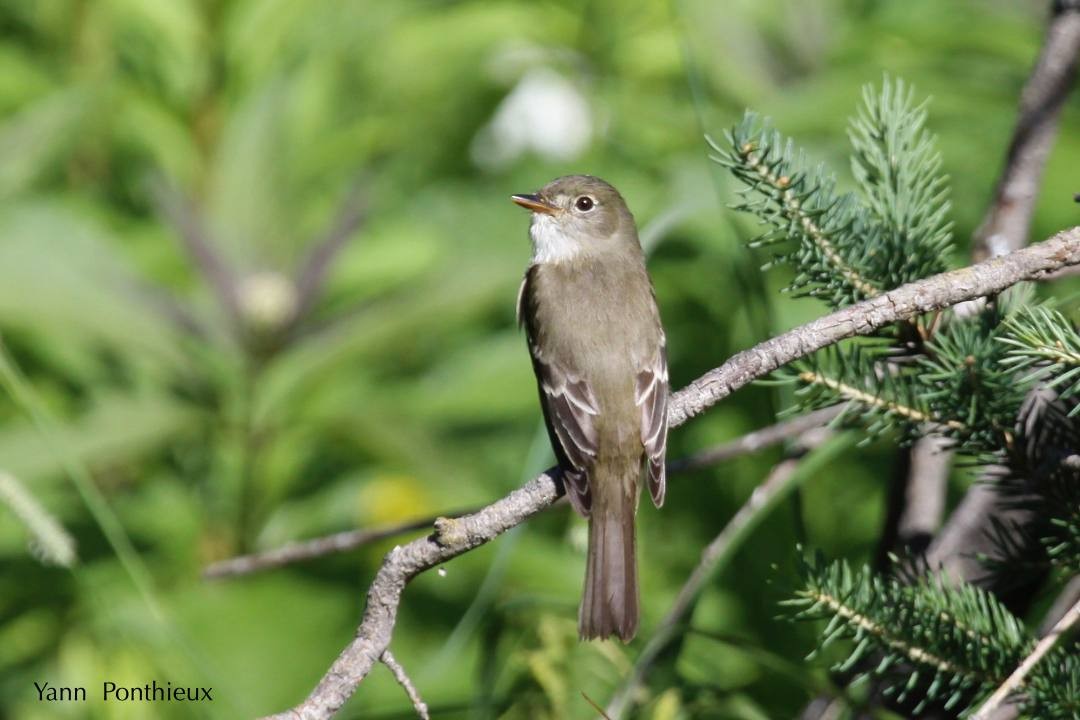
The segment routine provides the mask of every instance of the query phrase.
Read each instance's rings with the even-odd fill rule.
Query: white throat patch
[[[558,262],[575,256],[580,253],[579,243],[564,233],[560,225],[552,216],[545,214],[534,214],[529,230],[533,246],[533,263],[547,263]]]

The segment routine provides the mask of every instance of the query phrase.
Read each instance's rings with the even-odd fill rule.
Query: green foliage
[[[907,439],[926,424],[942,432],[956,432],[964,429],[960,422],[946,416],[935,415],[923,396],[911,364],[902,365],[890,362],[890,346],[885,343],[850,342],[831,347],[776,373],[779,380],[796,385],[794,412],[808,410],[845,402],[844,418],[857,419],[871,436],[896,429]]]
[[[795,619],[828,621],[819,646],[823,649],[840,640],[850,641],[850,648],[835,669],[883,678],[901,703],[914,694],[916,714],[931,702],[942,702],[947,709],[960,709],[1001,684],[1034,646],[1021,623],[992,595],[971,585],[951,586],[936,576],[923,576],[908,584],[872,573],[868,568],[854,570],[844,561],[826,562],[820,554],[804,558],[801,564],[802,588],[785,604],[795,609]]]
[[[882,278],[882,286],[887,289],[945,270],[952,240],[949,217],[948,180],[943,171],[942,157],[936,148],[937,140],[926,128],[928,100],[916,105],[913,88],[906,87],[902,80],[892,82],[886,77],[879,92],[869,85],[863,89],[863,105],[850,123],[849,136],[853,151],[851,161],[852,171],[860,192],[860,197],[872,218],[862,245],[874,264],[871,277]]]
[[[853,195],[837,193],[835,179],[823,165],[810,165],[803,154],[766,123],[761,123],[756,115],[748,113],[742,122],[726,134],[727,147],[723,148],[709,140],[716,154],[711,158],[726,167],[747,186],[735,209],[753,214],[771,228],[753,242],[754,246],[789,245],[780,249],[772,262],[793,264],[798,272],[787,289],[798,294],[823,297],[834,306],[840,306],[878,294],[881,288],[870,274],[863,248],[867,218],[861,212]]]
[[[985,457],[997,453],[1004,445],[1028,386],[1017,381],[1015,375],[1003,361],[1004,353],[997,339],[1001,331],[1001,317],[1004,311],[1000,304],[992,303],[973,318],[955,318],[926,343],[924,355],[917,359],[916,381],[919,387],[918,392],[934,417],[949,418],[953,425],[947,425],[947,435],[956,439],[962,448],[971,453]]]
[[[829,620],[820,642],[823,649],[839,639],[852,640],[853,647],[836,669],[850,670],[865,660],[873,660],[872,674],[889,678],[890,686],[902,702],[911,691],[925,693],[915,712],[919,712],[927,701],[942,700],[949,709],[975,693],[995,688],[1019,663],[1031,645],[1021,625],[994,597],[972,586],[952,588],[926,576],[910,586],[872,573],[869,569],[854,570],[844,561],[827,562],[819,555],[805,560],[802,566],[803,587],[788,604],[797,609],[796,618]]]
[[[851,122],[852,168],[860,193],[839,193],[835,177],[824,164],[811,164],[802,150],[752,113],[725,134],[725,146],[709,141],[716,154],[711,158],[725,167],[746,186],[736,209],[756,216],[771,229],[752,243],[756,246],[780,246],[773,262],[794,265],[796,274],[788,289],[796,293],[823,297],[836,308],[943,270],[951,242],[947,185],[934,138],[925,130],[926,104],[914,106],[913,91],[886,79],[880,93],[868,86],[864,90],[864,107]]]
[[[1045,305],[1027,308],[1007,320],[1006,332],[999,338],[1009,348],[1004,362],[1020,371],[1030,371],[1025,380],[1039,380],[1057,391],[1065,399],[1080,391],[1080,336],[1070,321],[1059,311]],[[1080,412],[1079,404],[1071,412]]]
[[[0,472],[0,505],[6,506],[18,521],[23,524],[30,538],[29,545],[32,553],[44,562],[69,567],[77,561],[75,541],[54,516],[47,511],[18,479],[8,473]]]
[[[864,87],[862,108],[850,124],[851,162],[859,193],[838,194],[835,179],[823,166],[809,167],[804,153],[751,115],[727,134],[727,146],[714,157],[746,185],[739,209],[753,214],[772,227],[758,243],[781,243],[786,249],[776,259],[794,265],[796,274],[789,289],[804,294],[823,296],[836,307],[944,270],[951,239],[947,183],[933,137],[926,129],[926,103],[915,105],[914,93],[900,81],[885,80],[880,91]],[[895,428],[908,440],[930,428],[975,453],[997,452],[1022,398],[1021,389],[1001,360],[1004,354],[995,339],[1003,312],[993,303],[974,319],[945,321],[943,330],[927,327],[921,319],[882,330],[874,341],[857,340],[822,352],[778,376],[798,385],[797,409],[847,402],[848,414],[858,417],[871,435]]]
[[[781,243],[786,249],[776,259],[794,265],[796,275],[789,288],[802,294],[822,295],[836,307],[944,270],[951,239],[947,180],[934,138],[926,129],[926,103],[915,104],[913,91],[900,81],[885,79],[880,90],[864,87],[862,107],[850,123],[851,163],[859,194],[836,192],[836,181],[823,165],[809,167],[804,153],[751,115],[727,133],[727,147],[714,146],[715,159],[746,185],[737,209],[751,213],[772,227],[757,244]],[[935,316],[928,327],[921,318],[879,331],[875,339],[845,342],[777,374],[781,379],[798,386],[795,409],[815,408],[839,402],[846,403],[845,416],[857,417],[871,435],[897,428],[907,441],[929,430],[953,439],[962,449],[987,458],[999,452],[1013,424],[1026,386],[1018,380],[999,341],[1001,322],[1014,300],[986,304],[973,318]]]
[[[1025,716],[1039,720],[1076,720],[1080,715],[1080,656],[1075,645],[1068,644],[1056,648],[1040,661],[1036,672],[1027,680],[1027,690],[1021,704]]]
[[[796,385],[794,412],[846,402],[844,417],[856,419],[870,436],[896,430],[905,441],[930,431],[952,439],[960,448],[979,456],[991,456],[1000,451],[1013,424],[1027,386],[1018,383],[1013,372],[1001,362],[1005,350],[997,341],[999,311],[992,305],[974,318],[954,319],[920,344],[921,353],[915,356],[903,354],[892,337],[851,341],[834,346],[777,373],[779,380]]]
[[[985,203],[990,160],[1001,157],[1016,110],[1015,92],[1036,51],[1044,14],[1035,6],[914,0],[907,3],[663,0],[581,2],[500,0],[295,3],[278,0],[45,2],[0,0],[0,336],[51,426],[46,439],[7,394],[0,393],[0,471],[10,472],[78,542],[79,560],[71,569],[44,566],[27,551],[24,525],[0,521],[0,708],[15,720],[52,718],[32,694],[33,680],[84,686],[103,677],[141,685],[150,677],[215,687],[215,707],[158,706],[161,718],[260,716],[296,703],[355,630],[357,603],[381,557],[398,540],[241,581],[203,582],[199,570],[214,559],[325,533],[443,513],[498,498],[551,458],[523,459],[539,428],[535,386],[513,315],[513,296],[529,251],[525,217],[505,199],[565,172],[596,172],[622,189],[655,252],[649,262],[668,333],[673,387],[775,331],[809,319],[806,306],[777,299],[741,241],[742,219],[715,209],[717,193],[701,148],[700,127],[726,127],[748,106],[760,107],[806,144],[807,156],[844,170],[850,156],[833,144],[870,67],[902,72],[932,93],[960,238],[968,237]],[[414,580],[401,608],[393,646],[437,718],[597,717],[580,692],[604,704],[637,649],[575,643],[573,621],[583,564],[578,521],[559,509],[534,519],[517,535]],[[781,504],[704,593],[693,622],[784,658],[803,679],[778,675],[757,653],[704,652],[718,671],[710,678],[689,643],[658,664],[641,694],[646,717],[792,717],[823,679],[798,661],[804,646],[761,600],[773,563],[789,556],[794,524]],[[664,612],[722,517],[735,513],[777,458],[767,451],[674,483],[663,513],[640,512],[644,626]],[[861,554],[877,541],[881,473],[893,451],[881,443],[812,475],[800,493],[801,519],[816,543]],[[494,120],[529,79],[554,77],[576,92],[589,112],[587,142],[572,154],[557,154],[535,138],[556,135],[557,119],[537,112],[495,131]],[[771,422],[775,398],[760,388],[740,393],[670,438],[673,459]],[[69,459],[86,470],[144,563],[164,614],[147,612],[99,524],[64,474]],[[352,717],[412,716],[412,707],[387,672],[375,670],[342,713]],[[182,226],[193,221],[234,275],[225,284],[243,304],[234,316],[202,261],[180,240]],[[1048,166],[1047,197],[1074,193],[1076,134],[1062,133]],[[845,258],[872,276],[914,272],[902,259],[863,256],[859,244]],[[1035,237],[1075,220],[1071,203],[1046,203],[1038,209]],[[317,283],[306,272],[336,227],[350,227]],[[359,172],[365,209],[363,228],[348,224],[349,188]],[[164,199],[184,209],[165,214],[144,181],[157,175],[176,191]],[[497,164],[478,160],[496,138],[512,143],[529,138]],[[859,185],[853,199],[873,229],[872,199]],[[101,719],[116,711],[92,701],[78,712]]]

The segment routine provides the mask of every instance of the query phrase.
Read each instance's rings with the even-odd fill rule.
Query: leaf
[[[26,107],[0,125],[0,200],[26,190],[40,177],[49,171],[75,141],[90,99],[85,91],[64,89],[52,93]]]
[[[57,202],[37,202],[7,209],[0,216],[0,323],[65,337],[70,344],[74,338],[102,341],[142,359],[156,363],[181,361],[176,330],[153,311],[153,305],[139,294],[139,278],[117,251],[116,242],[103,233],[92,220]]]

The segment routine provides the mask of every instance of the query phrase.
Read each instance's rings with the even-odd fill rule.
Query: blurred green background
[[[930,117],[952,179],[958,265],[988,201],[1015,117],[1018,93],[1038,51],[1047,3],[982,0],[373,1],[343,0],[1,0],[0,10],[0,380],[0,469],[55,516],[77,543],[77,563],[58,568],[6,504],[0,510],[0,715],[16,718],[248,717],[289,707],[306,695],[354,631],[373,572],[395,541],[246,578],[205,582],[199,572],[208,562],[300,538],[453,511],[497,499],[551,462],[523,338],[514,326],[514,296],[528,256],[527,216],[507,198],[573,171],[600,175],[620,187],[640,222],[668,335],[673,388],[682,386],[738,350],[823,312],[820,303],[781,296],[784,272],[764,273],[744,244],[756,228],[727,209],[736,187],[707,157],[703,133],[719,135],[749,106],[766,114],[847,179],[845,124],[864,84],[899,75],[933,98]],[[671,481],[664,511],[640,511],[643,635],[631,645],[577,644],[576,611],[584,565],[584,524],[562,506],[408,587],[391,647],[438,718],[596,718],[581,692],[603,705],[709,542],[780,456],[770,451]],[[644,718],[791,718],[825,676],[802,658],[813,646],[814,629],[775,620],[799,540],[860,562],[871,557],[880,532],[893,446],[882,440],[835,457],[751,536],[696,608],[693,625],[725,637],[692,636],[653,670],[638,713]],[[775,388],[755,385],[671,435],[672,459],[769,423],[786,402]],[[1080,105],[1073,100],[1049,165],[1033,238],[1075,223]],[[100,703],[101,682],[141,685],[151,681],[214,686],[213,705]],[[413,717],[403,693],[381,665],[363,684],[342,717]],[[89,704],[39,704],[33,682],[87,686]],[[367,210],[358,230],[347,223],[358,196]],[[190,238],[201,238],[218,263],[191,251]],[[955,476],[954,497],[970,478]]]

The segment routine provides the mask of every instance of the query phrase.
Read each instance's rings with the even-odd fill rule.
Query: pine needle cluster
[[[1007,320],[1005,332],[1000,341],[1008,347],[1008,353],[1004,362],[1016,370],[1029,372],[1024,381],[1044,380],[1048,387],[1056,390],[1063,399],[1075,396],[1080,389],[1080,335],[1069,320],[1059,311],[1049,306],[1038,306],[1025,309]],[[1078,404],[1069,414],[1076,414],[1080,409]]]
[[[927,132],[925,103],[915,107],[912,92],[901,83],[886,80],[881,91],[866,87],[863,108],[851,122],[852,166],[859,192],[838,192],[836,176],[823,164],[814,164],[789,140],[752,112],[725,135],[725,146],[710,140],[714,160],[727,168],[746,185],[735,208],[756,215],[768,229],[751,244],[770,247],[775,252],[772,264],[790,264],[797,272],[788,289],[796,294],[821,297],[835,308],[870,297],[916,279],[943,271],[951,245],[947,183],[933,137]]]
[[[1022,707],[1025,716],[1042,720],[1075,720],[1080,717],[1080,657],[1077,647],[1058,647],[1039,663],[1037,672],[1027,682],[1028,687]]]
[[[990,305],[972,319],[950,322],[924,340],[917,354],[909,354],[890,337],[841,343],[776,373],[778,380],[796,385],[794,411],[799,412],[844,402],[846,408],[840,419],[855,419],[865,427],[868,438],[894,430],[905,443],[929,431],[946,437],[966,451],[980,455],[993,455],[1005,445],[1026,389],[1016,382],[1015,373],[1002,362],[1007,352],[1005,346],[996,341],[1001,331],[998,306]]]
[[[867,568],[854,570],[844,561],[828,562],[819,554],[803,558],[801,569],[803,587],[785,604],[795,610],[795,619],[827,621],[817,653],[822,652],[838,640],[849,640],[847,652],[834,669],[844,672],[864,668],[859,674],[884,679],[887,692],[903,704],[915,693],[914,713],[919,713],[930,703],[940,703],[947,709],[963,709],[976,698],[1000,685],[1034,646],[1021,623],[990,594],[971,585],[947,586],[935,576],[922,576],[910,584],[875,574]]]

